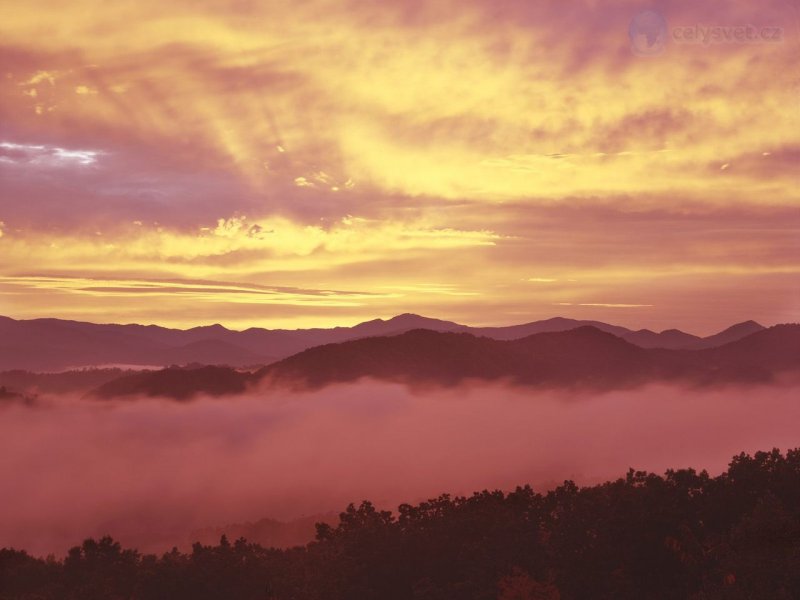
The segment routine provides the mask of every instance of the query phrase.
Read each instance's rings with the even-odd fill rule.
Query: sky
[[[800,6],[798,0],[704,1],[358,0],[170,0],[43,0],[0,3],[0,314],[18,318],[55,317],[101,322],[141,322],[183,327],[218,322],[233,328],[334,326],[411,312],[477,325],[511,324],[560,315],[659,330],[674,327],[705,335],[750,318],[767,325],[800,320]]]

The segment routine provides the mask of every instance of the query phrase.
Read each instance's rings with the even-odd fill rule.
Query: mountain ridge
[[[665,348],[709,347],[738,339],[763,327],[751,321],[738,324],[705,339],[674,330],[657,333],[646,330],[633,331],[624,327],[595,321],[578,320],[559,317],[515,325],[495,327],[473,327],[449,321],[404,313],[388,319],[374,319],[349,327],[299,329],[295,330],[254,328],[231,330],[217,323],[183,330],[152,325],[126,324],[101,324],[50,318],[20,320],[0,316],[0,371],[19,369],[34,371],[54,371],[112,364],[153,365],[165,366],[190,363],[223,364],[239,367],[269,364],[311,347],[366,337],[399,334],[412,329],[422,328],[444,332],[466,332],[499,340],[511,340],[538,333],[567,330],[586,325],[614,334],[642,347]]]
[[[778,325],[719,347],[703,349],[679,349],[642,348],[590,325],[559,332],[544,332],[513,340],[498,340],[465,332],[440,332],[417,328],[397,335],[368,337],[310,348],[253,372],[242,372],[223,367],[202,367],[196,370],[175,368],[127,376],[99,387],[89,395],[99,398],[140,395],[170,397],[183,400],[199,394],[220,395],[240,393],[248,389],[319,389],[332,384],[356,382],[366,378],[418,386],[454,386],[470,381],[504,381],[517,385],[550,388],[624,389],[656,382],[679,382],[691,385],[748,384],[772,383],[788,371],[800,376],[800,325]]]

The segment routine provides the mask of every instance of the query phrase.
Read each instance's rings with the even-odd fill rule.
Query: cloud
[[[0,142],[0,161],[9,164],[23,164],[48,167],[67,167],[77,165],[90,165],[95,163],[100,152],[89,150],[71,150],[63,148],[41,145],[20,144],[11,142]]]
[[[610,321],[634,328],[668,329],[676,326],[703,335],[751,318],[766,324],[797,321],[800,239],[793,224],[798,217],[797,209],[735,207],[699,210],[677,206],[655,206],[650,210],[619,210],[615,204],[577,202],[533,210],[524,204],[507,204],[501,213],[481,204],[467,204],[431,212],[410,208],[403,219],[351,216],[309,224],[294,219],[233,215],[207,221],[205,227],[177,228],[148,222],[84,223],[83,230],[66,233],[6,226],[0,256],[2,314],[27,318],[57,315],[84,320],[159,322],[177,327],[220,322],[233,327],[293,327],[345,325],[410,311],[476,325],[511,324],[559,315]],[[153,281],[214,281],[230,286],[201,285],[217,291],[203,294],[166,285],[157,289],[131,289],[130,281]],[[259,286],[295,290],[346,290],[355,295],[301,299],[289,294],[242,293],[243,288],[259,290]],[[649,304],[628,312],[594,304]],[[28,277],[56,278],[31,286]],[[158,306],[147,298],[160,293]]]
[[[223,301],[231,303],[244,302],[263,304],[318,304],[330,307],[339,303],[346,305],[379,295],[368,292],[348,291],[325,289],[307,289],[273,286],[263,286],[245,283],[193,280],[143,280],[33,275],[35,276],[0,277],[0,283],[7,287],[22,290],[41,290],[93,295],[102,297],[125,296],[132,298],[143,298],[155,296],[172,297],[181,296],[191,302],[201,302],[220,296]]]
[[[32,10],[17,10],[0,24],[4,42],[0,56],[0,177],[3,181],[0,216],[6,224],[0,273],[80,271],[80,275],[217,279],[228,270],[232,280],[313,289],[406,289],[393,302],[362,304],[359,313],[329,311],[326,325],[405,310],[508,322],[518,314],[549,316],[554,302],[585,304],[620,297],[631,304],[655,304],[660,326],[678,326],[693,302],[710,330],[732,316],[770,321],[797,318],[796,247],[798,132],[798,83],[794,71],[797,30],[790,28],[793,7],[779,0],[753,5],[741,2],[671,0],[658,6],[670,26],[768,24],[785,27],[781,44],[668,44],[660,57],[640,57],[631,52],[628,25],[641,3],[555,2],[484,1],[289,3],[170,2],[120,0],[111,11],[97,0],[78,0],[68,8],[50,0]],[[4,311],[30,316],[54,297],[18,297],[10,290],[2,299]],[[90,310],[70,302],[50,304],[60,314],[118,314],[118,307],[98,294]],[[176,298],[157,311],[173,324],[197,309]],[[697,299],[709,294],[722,305],[735,295],[743,306],[720,315]],[[440,284],[456,291],[449,301],[410,291]],[[641,287],[661,277],[659,299],[644,299]],[[533,269],[541,279],[560,279],[545,286],[522,285]],[[479,293],[483,310],[451,299]],[[755,297],[778,294],[771,312]],[[240,322],[265,316],[241,307]],[[120,224],[139,221],[141,232],[133,234]],[[769,295],[752,287],[769,277]],[[581,280],[565,294],[561,288],[569,278]]]
[[[653,304],[637,304],[615,303],[570,303],[564,302],[555,304],[559,306],[571,306],[590,307],[613,308],[644,308],[653,307]]]
[[[276,182],[267,174],[314,186],[314,173],[388,192],[476,199],[527,198],[532,188],[544,190],[549,198],[625,190],[695,191],[704,175],[699,166],[717,152],[720,137],[733,154],[753,145],[775,146],[791,140],[792,112],[771,110],[794,91],[779,76],[791,62],[790,39],[784,45],[675,46],[657,63],[643,60],[629,52],[626,26],[639,6],[629,1],[609,9],[586,0],[568,10],[549,1],[533,8],[510,2],[443,2],[435,11],[418,2],[410,10],[395,4],[331,4],[318,1],[286,11],[280,4],[258,7],[245,12],[204,4],[189,11],[182,3],[153,14],[143,4],[125,6],[137,17],[126,20],[127,28],[109,27],[101,35],[93,20],[53,11],[62,26],[56,36],[38,45],[54,51],[77,40],[87,59],[58,69],[43,66],[12,74],[9,84],[19,97],[5,108],[30,122],[36,106],[70,115],[69,121],[54,116],[48,128],[55,135],[95,135],[107,143],[129,147],[146,136],[159,143],[149,150],[236,174],[258,189],[272,189]],[[787,17],[785,4],[776,1],[750,11],[716,1],[703,8],[680,1],[663,6],[669,21],[694,24],[715,18],[780,22]],[[567,156],[561,168],[545,160],[524,171],[502,167],[508,156]],[[9,40],[24,47],[33,16],[21,11]],[[56,94],[50,100],[22,98],[20,87]],[[743,116],[732,110],[731,96],[747,102],[753,108]],[[760,63],[743,78],[742,65]],[[700,70],[713,57],[715,70]],[[785,202],[780,196],[760,201]]]

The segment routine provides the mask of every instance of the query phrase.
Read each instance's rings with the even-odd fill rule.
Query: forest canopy
[[[158,557],[123,548],[111,538],[87,539],[61,559],[32,557],[23,550],[0,549],[0,599],[208,599],[337,600],[449,599],[564,600],[588,598],[761,598],[800,598],[800,448],[782,454],[780,450],[734,456],[727,471],[716,477],[692,469],[670,470],[663,475],[631,470],[618,480],[582,489],[570,481],[544,494],[525,486],[510,492],[482,491],[467,497],[441,496],[416,505],[402,504],[395,513],[380,510],[368,501],[346,507],[335,527],[319,523],[316,540],[303,547],[281,550],[223,537],[217,546],[194,545],[188,554],[175,549]]]

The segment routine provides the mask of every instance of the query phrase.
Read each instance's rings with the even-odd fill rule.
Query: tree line
[[[347,507],[336,526],[318,524],[316,539],[306,546],[286,549],[265,548],[242,539],[231,542],[223,536],[218,545],[195,544],[189,553],[173,550],[158,557],[124,548],[110,537],[86,540],[61,559],[32,557],[22,550],[0,549],[0,599],[75,600],[225,599],[248,600],[418,600],[727,599],[800,599],[800,448],[783,454],[777,450],[734,456],[726,472],[716,477],[691,469],[671,470],[661,475],[631,470],[623,478],[582,489],[570,481],[544,494],[525,486],[508,493],[486,490],[467,497],[441,496],[416,505],[402,504],[395,513],[376,509],[369,501]]]

